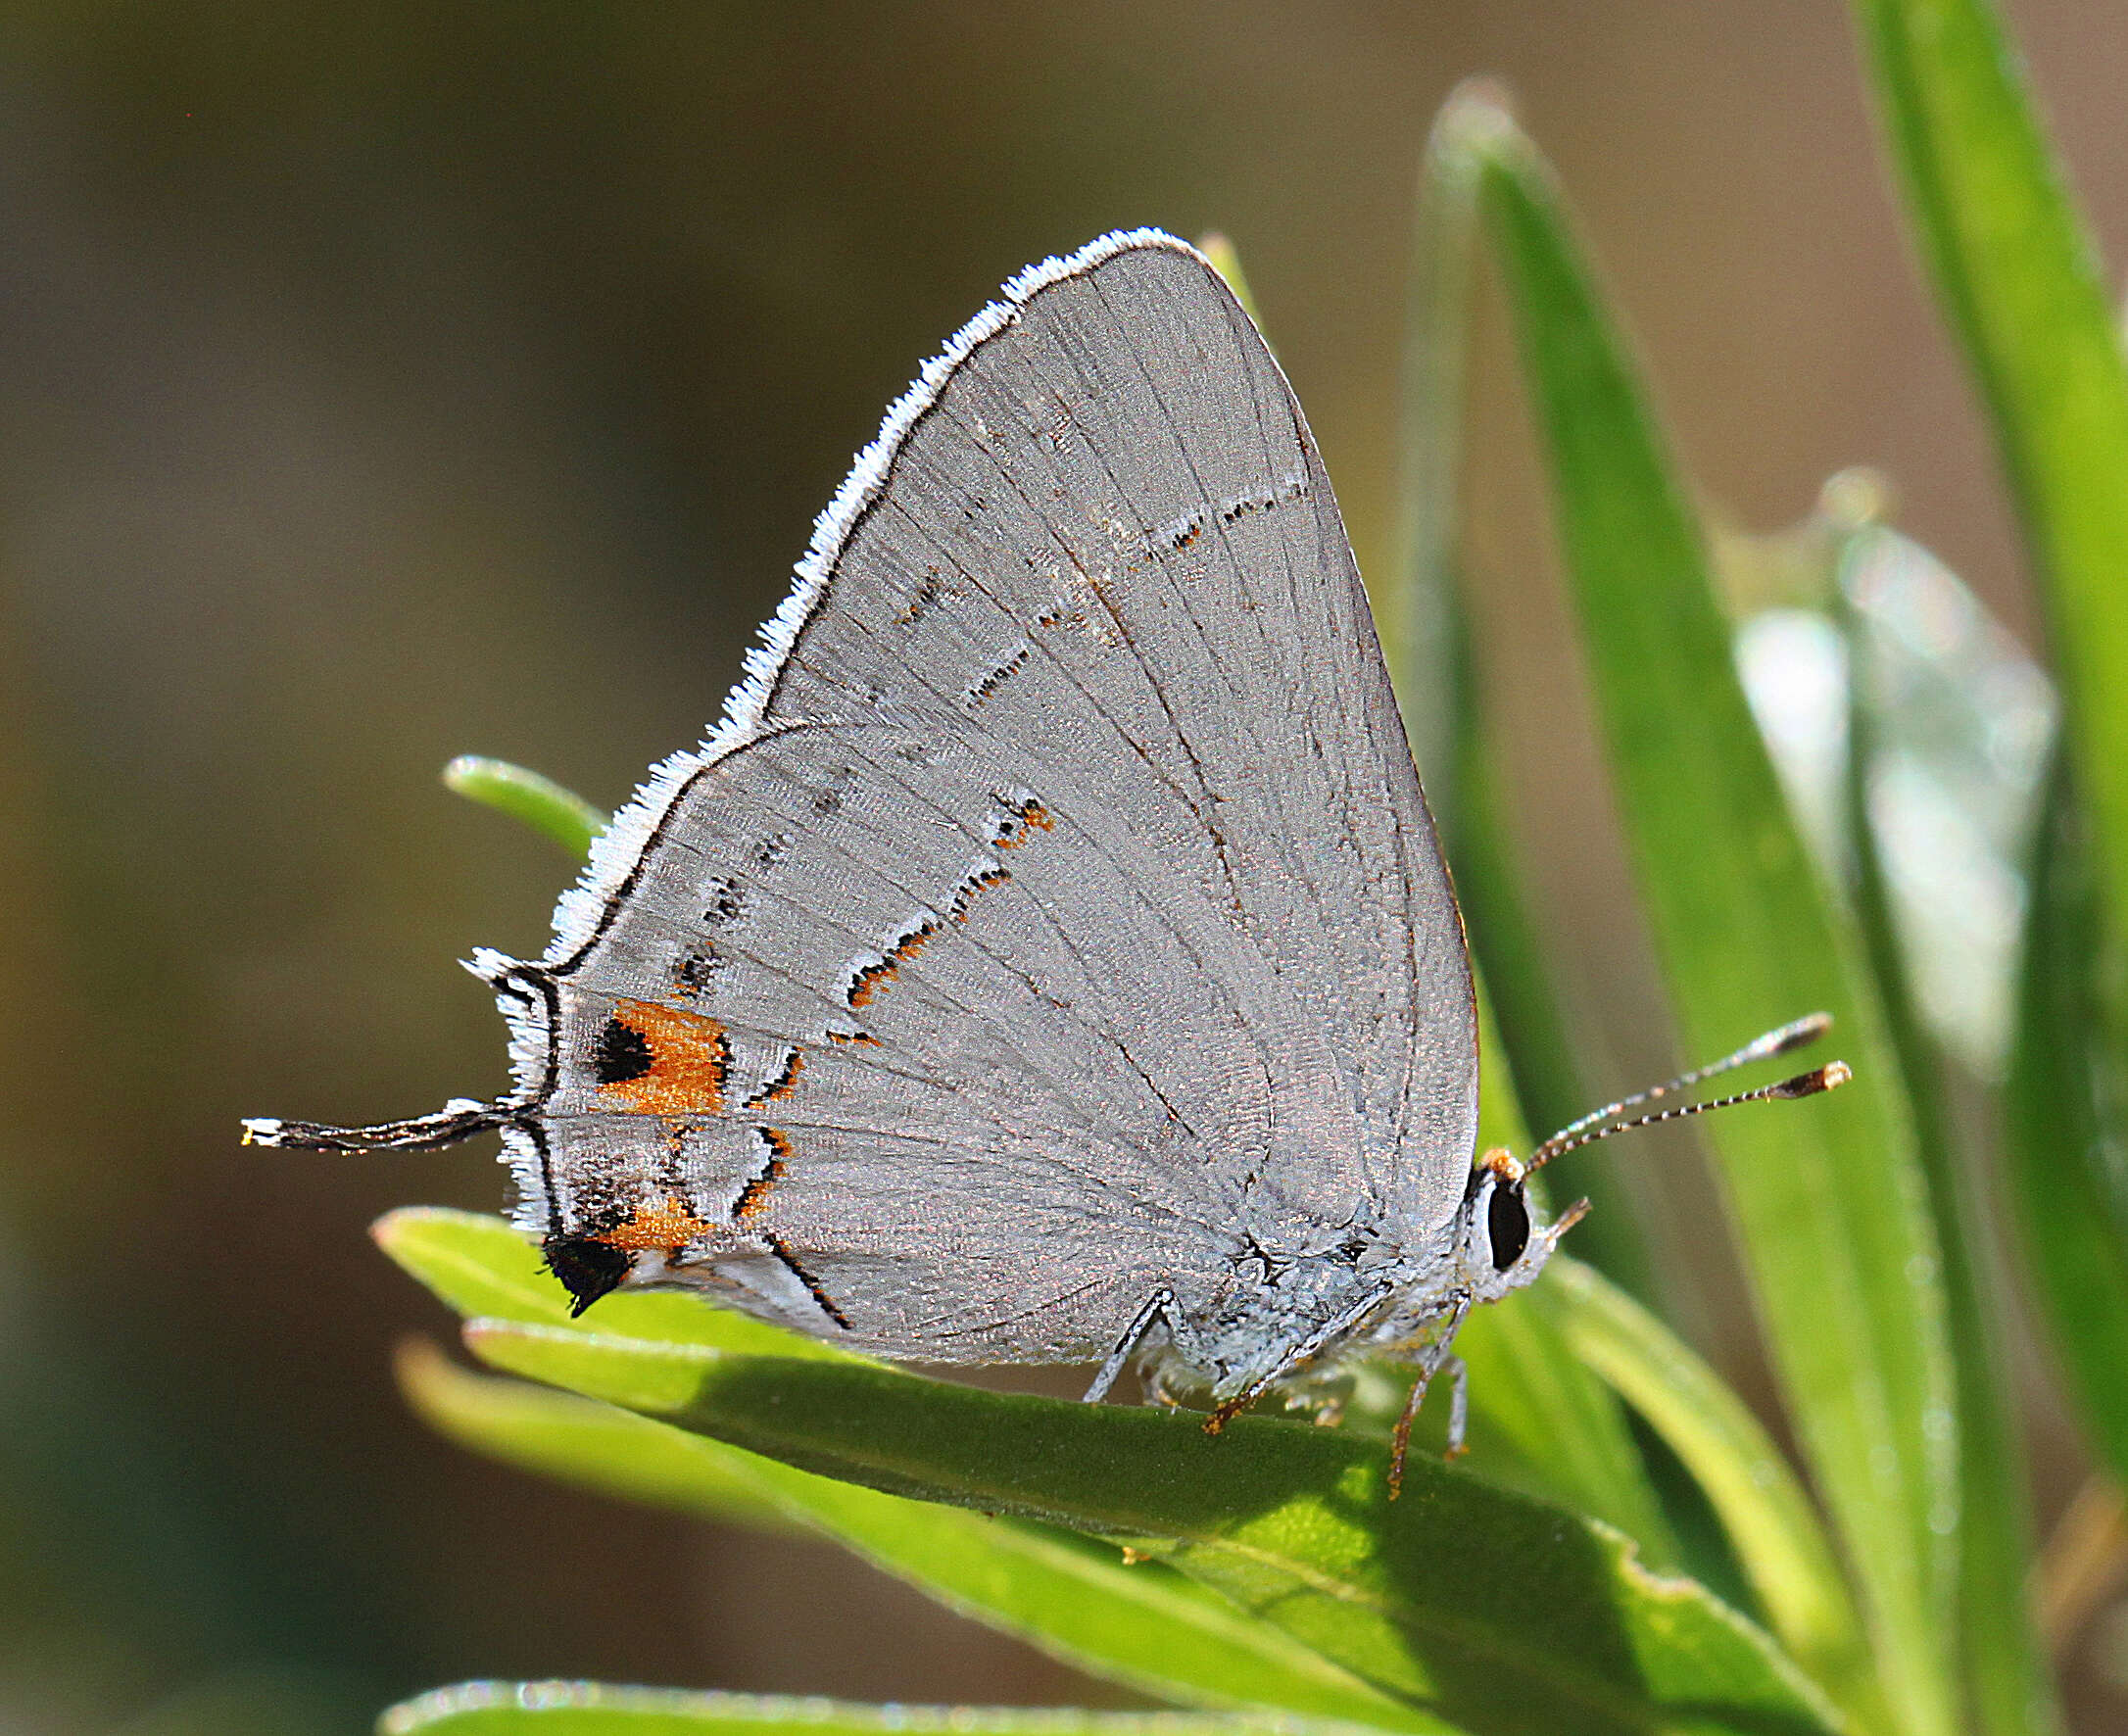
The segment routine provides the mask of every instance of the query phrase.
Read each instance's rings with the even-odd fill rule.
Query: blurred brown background
[[[1706,496],[1747,526],[1800,517],[1830,470],[1868,460],[1896,479],[1904,520],[2022,628],[2033,617],[1974,402],[1906,255],[1840,9],[1722,1],[1144,5],[39,6],[0,10],[0,1724],[22,1732],[359,1730],[388,1698],[469,1674],[552,1673],[874,1697],[1048,1702],[1114,1697],[819,1548],[714,1532],[581,1499],[458,1455],[409,1420],[386,1373],[394,1338],[448,1323],[366,1243],[365,1224],[396,1202],[501,1203],[504,1178],[480,1150],[365,1165],[238,1149],[241,1114],[383,1118],[501,1085],[503,1034],[485,993],[451,963],[478,942],[536,953],[568,864],[539,840],[442,792],[436,770],[459,750],[505,754],[614,803],[651,760],[699,736],[849,458],[917,364],[1017,266],[1124,223],[1232,234],[1335,476],[1365,567],[1388,543],[1394,366],[1415,165],[1430,115],[1457,78],[1501,73],[1568,183]],[[1497,314],[1480,329],[1473,555],[1534,876],[1602,1084],[1644,1082],[1672,1059],[1617,867]],[[2014,19],[2101,235],[2123,255],[2128,23],[2111,10],[2033,0]],[[1695,1334],[1756,1390],[1734,1283],[1691,1215],[1657,1228]],[[2057,1510],[2079,1468],[2033,1361],[2044,1506]],[[1620,1152],[1658,1198],[1688,1188],[1687,1146]]]

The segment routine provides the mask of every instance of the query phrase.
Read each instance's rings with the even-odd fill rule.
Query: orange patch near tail
[[[627,1222],[591,1239],[614,1247],[629,1250],[677,1250],[716,1227],[695,1216],[678,1195],[669,1195],[664,1201],[641,1203]]]
[[[614,1002],[612,1017],[644,1039],[651,1051],[651,1068],[636,1077],[599,1085],[599,1095],[643,1113],[675,1115],[722,1112],[731,1055],[724,1025],[710,1017],[652,1002],[624,999]]]

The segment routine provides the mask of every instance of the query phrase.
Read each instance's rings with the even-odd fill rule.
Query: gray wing
[[[1257,331],[1209,265],[1174,239],[1139,231],[1028,272],[960,335],[896,408],[819,525],[812,554],[710,743],[658,768],[558,911],[548,1012],[514,1011],[521,1085],[545,1093],[545,1160],[520,1140],[529,1209],[541,1228],[615,1213],[662,1190],[730,1233],[707,1238],[743,1301],[901,1356],[1031,1358],[1104,1349],[1156,1281],[1203,1293],[1245,1197],[1254,1218],[1337,1229],[1368,1217],[1425,1230],[1448,1218],[1464,1184],[1476,1121],[1473,999],[1459,923],[1330,487],[1295,399]]]

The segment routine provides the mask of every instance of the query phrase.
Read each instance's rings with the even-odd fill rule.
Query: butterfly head
[[[1550,1225],[1540,1225],[1528,1200],[1525,1169],[1507,1150],[1490,1150],[1473,1170],[1458,1221],[1458,1256],[1473,1301],[1488,1302],[1532,1282],[1552,1254],[1562,1236],[1587,1212],[1588,1200],[1577,1201]]]

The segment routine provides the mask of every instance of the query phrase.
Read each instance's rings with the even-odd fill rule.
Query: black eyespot
[[[572,1296],[571,1318],[579,1317],[591,1305],[619,1286],[629,1273],[632,1258],[627,1251],[587,1237],[553,1235],[543,1241],[543,1251],[548,1268]]]
[[[1487,1206],[1487,1226],[1492,1261],[1496,1270],[1504,1272],[1520,1258],[1528,1242],[1530,1226],[1527,1209],[1521,1183],[1502,1181],[1494,1185]]]
[[[593,1058],[596,1080],[602,1085],[625,1084],[641,1078],[652,1071],[655,1059],[645,1036],[615,1018],[610,1016],[597,1038]]]

